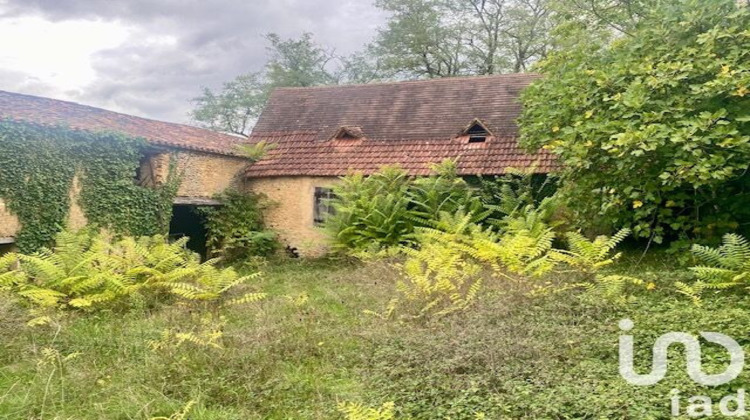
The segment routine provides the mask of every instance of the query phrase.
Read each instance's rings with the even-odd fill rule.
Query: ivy
[[[79,202],[89,223],[94,226],[105,228],[115,233],[129,235],[150,235],[167,232],[172,206],[179,182],[172,172],[166,185],[152,188],[135,185],[134,176],[148,145],[145,140],[111,132],[91,132],[8,121],[0,121],[0,197],[6,201],[8,209],[19,218],[22,227],[17,237],[17,244],[22,252],[32,252],[50,243],[65,224],[71,204],[69,195],[74,176],[80,174],[81,190]]]
[[[225,262],[241,261],[249,259],[254,256],[269,256],[277,249],[279,245],[276,233],[266,227],[263,214],[270,204],[265,196],[251,193],[245,193],[230,189],[215,197],[223,204],[217,207],[202,206],[201,211],[205,218],[205,224],[207,231],[207,244],[213,255],[223,258]]]

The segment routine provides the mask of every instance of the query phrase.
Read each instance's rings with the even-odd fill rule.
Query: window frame
[[[335,209],[329,202],[336,197],[331,187],[319,187],[315,186],[313,194],[313,225],[319,227],[324,225],[330,216],[335,215]]]

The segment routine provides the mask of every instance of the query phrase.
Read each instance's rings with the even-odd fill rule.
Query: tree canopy
[[[747,171],[750,160],[750,10],[737,7],[733,0],[688,0],[669,3],[645,14],[610,44],[580,43],[551,54],[538,67],[544,77],[524,92],[523,99],[525,107],[520,123],[523,145],[532,150],[542,147],[558,155],[562,164],[563,191],[576,199],[568,201],[572,211],[589,225],[595,218],[607,226],[631,226],[636,235],[659,242],[666,236],[710,235],[738,227],[738,221],[750,214]]]
[[[260,114],[272,89],[276,87],[287,87],[310,86],[338,83],[338,67],[328,65],[337,59],[332,52],[314,42],[312,34],[306,32],[298,39],[283,39],[275,33],[265,35],[270,44],[268,48],[270,57],[264,72],[255,72],[239,75],[233,80],[225,83],[218,92],[204,86],[201,95],[192,100],[195,107],[191,114],[191,118],[208,129],[242,135],[247,135]]]

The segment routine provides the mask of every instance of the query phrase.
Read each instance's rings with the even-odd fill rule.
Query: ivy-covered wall
[[[0,195],[9,211],[17,216],[22,228],[15,239],[21,251],[29,252],[49,243],[55,234],[64,227],[71,204],[70,190],[74,176],[80,174],[80,192],[79,203],[89,223],[119,233],[133,235],[146,235],[166,232],[171,218],[172,202],[179,185],[178,176],[170,176],[167,182],[161,186],[145,187],[137,185],[134,178],[141,159],[148,147],[145,140],[114,133],[93,133],[58,127],[50,127],[0,120]]]

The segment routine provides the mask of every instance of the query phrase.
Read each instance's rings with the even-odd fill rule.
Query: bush
[[[185,248],[188,237],[170,244],[163,236],[133,238],[128,236],[115,242],[102,235],[85,231],[74,233],[64,231],[57,235],[55,247],[32,255],[18,254],[8,254],[0,259],[0,287],[8,290],[33,307],[89,310],[122,308],[135,301],[154,301],[170,298],[179,298],[191,301],[207,301],[225,304],[248,302],[263,298],[265,294],[251,293],[232,299],[227,298],[228,291],[258,275],[239,276],[233,269],[219,269],[214,266],[218,260],[211,260],[201,264],[198,256]]]
[[[479,223],[494,211],[485,208],[479,190],[457,175],[455,162],[448,160],[432,166],[435,175],[427,177],[409,177],[406,172],[398,167],[385,167],[373,175],[365,177],[361,174],[354,174],[343,177],[341,184],[334,188],[335,196],[332,203],[336,213],[325,223],[338,249],[356,254],[362,251],[378,251],[403,245],[413,246],[415,228],[426,227],[435,228],[437,220],[442,213],[453,214],[460,210],[472,216],[472,222]]]
[[[263,196],[255,194],[242,193],[231,189],[221,194],[218,198],[222,205],[218,207],[205,207],[201,209],[206,221],[207,235],[207,244],[213,256],[221,257],[224,262],[246,261],[255,256],[270,256],[278,249],[279,245],[276,233],[266,228],[263,216],[263,212],[269,205]]]
[[[533,151],[542,147],[559,156],[563,191],[570,209],[583,229],[599,223],[613,228],[629,227],[637,238],[651,238],[657,243],[680,236],[708,238],[735,229],[748,217],[748,162],[750,158],[750,90],[750,65],[745,54],[750,48],[750,9],[737,7],[734,0],[701,1],[690,0],[652,8],[632,36],[622,37],[606,47],[583,43],[550,55],[538,68],[545,76],[523,93],[524,110],[520,122],[522,144]]]
[[[409,209],[408,191],[410,180],[404,170],[396,167],[385,167],[368,178],[360,174],[353,174],[342,178],[342,183],[334,188],[335,198],[331,203],[336,212],[326,221],[326,227],[332,234],[336,247],[341,250],[353,250],[382,249],[406,243],[409,235],[413,232],[413,219]]]

